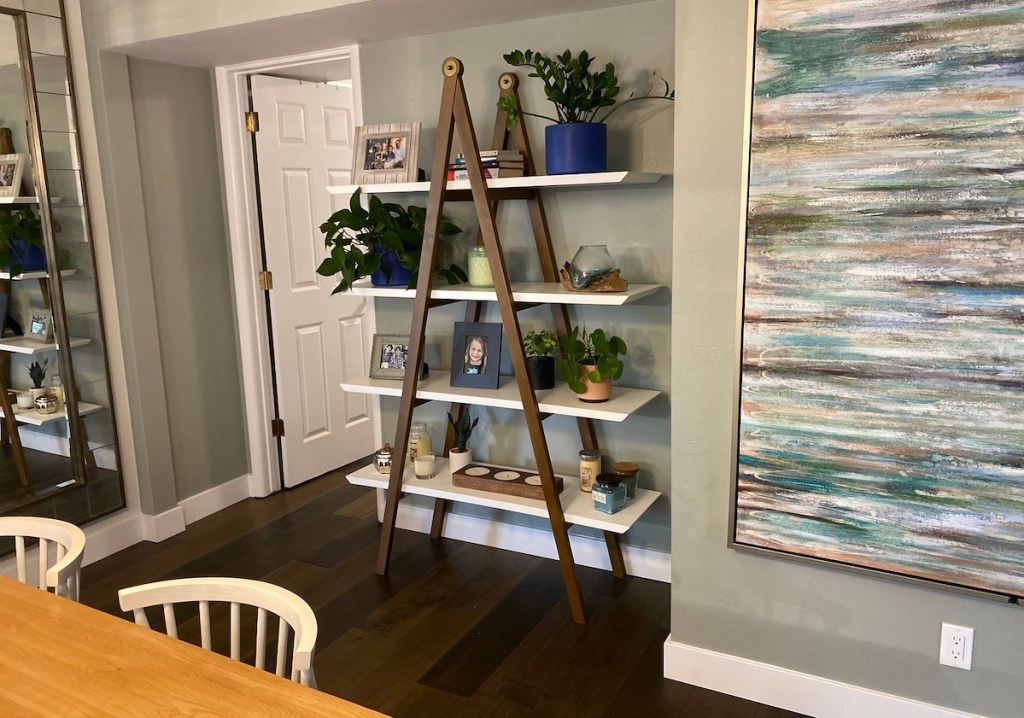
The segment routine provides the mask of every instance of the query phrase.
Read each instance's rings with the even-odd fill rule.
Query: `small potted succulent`
[[[452,472],[459,470],[472,462],[472,453],[467,447],[470,436],[479,422],[479,418],[472,419],[468,407],[464,407],[459,415],[459,419],[455,420],[452,414],[448,412],[448,420],[454,435],[454,445],[449,452],[449,465]]]
[[[524,337],[524,347],[527,360],[527,370],[534,390],[554,388],[555,383],[554,359],[551,355],[558,347],[556,336],[548,330],[543,330],[539,332],[530,330]]]
[[[607,401],[611,395],[611,382],[621,377],[624,365],[618,356],[627,354],[627,348],[624,341],[618,336],[608,337],[603,329],[596,329],[588,333],[585,328],[574,327],[569,335],[561,338],[561,346],[564,355],[559,363],[562,375],[572,391],[579,395],[581,401],[594,403]]]
[[[48,364],[48,359],[45,359],[41,365],[38,361],[33,361],[27,368],[28,373],[33,384],[33,386],[30,390],[31,397],[33,401],[44,394],[46,390],[43,385],[46,375]]]
[[[548,175],[599,172],[607,170],[607,118],[627,103],[645,99],[674,100],[674,92],[663,78],[659,78],[664,86],[660,94],[656,94],[653,87],[644,94],[633,94],[616,105],[620,90],[614,65],[608,62],[602,70],[590,71],[595,58],[583,49],[575,58],[569,49],[551,58],[540,52],[516,50],[502,56],[506,62],[516,67],[532,67],[529,77],[538,77],[544,84],[545,96],[555,105],[556,117],[522,111],[513,94],[499,98],[498,107],[506,113],[509,127],[515,126],[521,115],[529,115],[554,122],[545,129],[546,170]]]
[[[320,227],[330,254],[316,270],[318,274],[330,277],[341,274],[338,284],[332,293],[347,291],[356,280],[369,276],[375,286],[407,286],[411,289],[416,287],[425,228],[426,208],[414,206],[404,207],[397,204],[383,202],[376,196],[370,194],[367,209],[361,205],[361,187],[353,193],[349,206],[334,213]],[[468,281],[463,268],[453,264],[448,269],[436,268],[437,274],[451,284]],[[442,221],[440,229],[441,238],[461,233],[462,229],[448,221]]]

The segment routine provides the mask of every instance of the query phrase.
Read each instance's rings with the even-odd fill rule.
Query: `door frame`
[[[277,439],[271,435],[271,420],[276,417],[270,340],[270,320],[264,293],[259,287],[259,273],[263,268],[252,139],[244,127],[244,114],[249,108],[247,76],[333,60],[349,60],[352,69],[354,125],[362,125],[362,101],[358,45],[214,67],[218,129],[232,270],[233,292],[240,347],[243,396],[250,467],[249,490],[251,496],[262,497],[278,491],[282,487]],[[379,399],[375,403],[374,441],[380,444]],[[371,334],[376,328],[371,306],[367,317]]]

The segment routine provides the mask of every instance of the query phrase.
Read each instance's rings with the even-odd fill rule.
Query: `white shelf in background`
[[[23,336],[16,336],[0,339],[0,351],[21,354],[32,355],[52,351],[58,349],[57,343],[43,343],[32,340]],[[87,345],[92,341],[88,338],[76,338],[72,337],[70,341],[71,348],[74,348]]]
[[[545,188],[561,187],[565,188],[604,185],[649,184],[657,182],[664,175],[655,173],[619,171],[611,172],[559,175],[543,175],[520,177],[488,179],[487,184],[494,189]],[[431,182],[405,182],[403,183],[347,185],[335,185],[326,187],[330,194],[345,195],[352,195],[358,187],[362,187],[363,193],[383,194],[388,193],[424,193],[429,191]],[[470,180],[449,180],[446,185],[448,190],[470,190]]]
[[[511,282],[514,302],[584,305],[620,306],[657,292],[663,285],[649,284],[633,284],[624,292],[579,292],[566,290],[560,284],[540,282]],[[472,288],[467,285],[434,285],[431,294],[431,298],[445,300],[498,301],[495,289]],[[354,295],[377,297],[415,299],[416,290],[403,287],[374,287],[368,278],[354,283],[350,291]]]
[[[407,466],[404,474],[402,490],[406,493],[446,499],[548,519],[547,507],[542,500],[526,498],[453,486],[447,459],[437,458],[436,463],[439,472],[434,478],[424,480],[415,478],[412,469]],[[568,523],[621,534],[626,532],[659,497],[661,492],[637,488],[636,497],[627,501],[624,509],[614,514],[605,514],[594,509],[592,494],[583,492],[578,488],[578,478],[563,476],[564,489],[560,497],[563,512]],[[346,477],[351,484],[381,489],[387,489],[389,476],[377,472],[372,464],[360,468]],[[513,467],[501,467],[529,473],[534,471]]]
[[[562,382],[553,389],[536,391],[539,412],[617,422],[623,421],[642,407],[660,395],[659,391],[630,388],[614,385],[610,401],[599,403],[584,403]],[[449,371],[438,370],[419,382],[417,395],[419,399],[462,403],[518,410],[522,410],[523,406],[514,377],[510,375],[501,375],[498,390],[455,387],[449,385]],[[341,383],[341,388],[347,392],[399,397],[402,393],[403,384],[402,380],[391,380],[363,378]]]
[[[67,420],[66,411],[63,409],[55,413],[49,414],[40,414],[36,409],[25,409],[19,410],[15,409],[15,419],[21,423],[37,426],[53,422]],[[82,416],[100,411],[103,407],[85,402],[78,402],[79,415]],[[4,418],[4,413],[0,409],[0,418]]]
[[[45,271],[40,271],[24,272],[12,277],[9,272],[4,271],[0,271],[0,280],[10,280],[17,281],[39,279],[44,279],[49,277],[49,273]],[[61,277],[69,277],[74,275],[77,270],[73,269],[69,269],[60,271]]]
[[[0,197],[0,205],[13,204],[38,204],[40,199],[36,196],[19,196],[17,197]],[[58,197],[51,197],[51,204],[58,204],[62,198]]]

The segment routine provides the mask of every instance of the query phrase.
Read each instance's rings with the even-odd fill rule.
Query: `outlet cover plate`
[[[973,653],[973,639],[974,629],[951,624],[943,623],[941,633],[939,659],[940,664],[971,671]]]

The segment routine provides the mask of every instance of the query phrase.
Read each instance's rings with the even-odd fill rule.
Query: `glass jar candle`
[[[584,449],[579,452],[580,460],[579,474],[580,484],[580,489],[585,492],[591,492],[594,484],[594,480],[601,472],[601,453],[596,449]]]
[[[468,258],[468,280],[471,287],[488,288],[495,286],[484,246],[475,246],[469,249]]]
[[[435,457],[433,453],[427,452],[419,450],[414,461],[414,473],[417,479],[423,480],[432,478],[436,475],[435,462]]]
[[[623,509],[626,497],[626,487],[622,484],[622,475],[611,473],[603,473],[596,476],[592,492],[595,509],[607,514],[613,514]]]
[[[418,446],[421,434],[427,434],[427,429],[424,422],[415,421],[411,423],[410,428],[408,442],[408,459],[410,463],[414,461],[417,454]]]
[[[622,482],[626,489],[626,498],[631,499],[635,497],[638,481],[639,465],[631,462],[615,462],[612,467],[612,472],[623,477]]]

